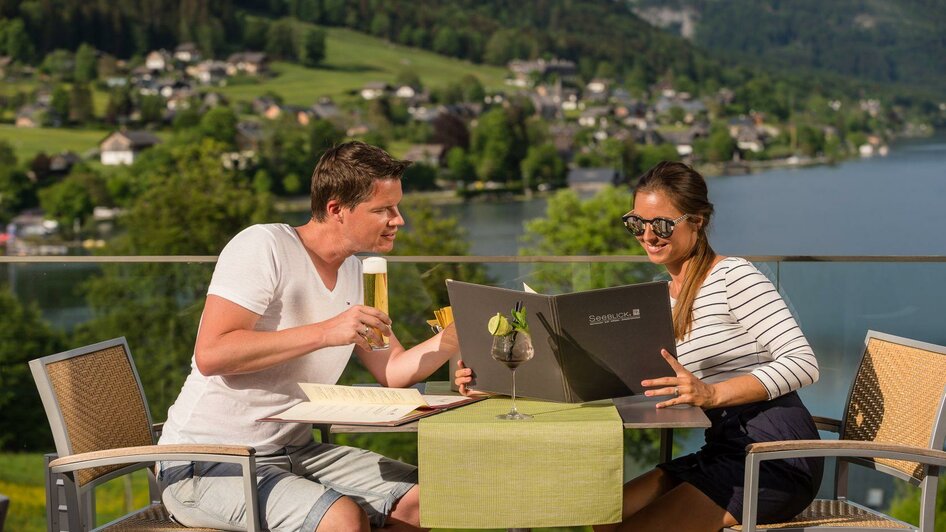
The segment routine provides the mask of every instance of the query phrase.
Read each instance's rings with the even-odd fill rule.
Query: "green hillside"
[[[887,83],[937,90],[946,89],[946,44],[942,29],[946,23],[946,0],[900,0],[896,2],[881,0],[793,0],[789,2],[771,0],[628,0],[637,14],[654,24],[688,37],[696,44],[720,58],[751,63],[778,70],[839,74],[863,81]]]
[[[506,70],[499,67],[480,65],[439,55],[432,52],[391,43],[382,39],[341,28],[326,28],[326,57],[320,68],[307,68],[294,64],[278,62],[271,68],[278,76],[256,83],[226,87],[221,92],[236,100],[251,100],[268,90],[281,95],[287,104],[310,105],[320,96],[330,96],[342,101],[351,97],[368,82],[377,81],[392,83],[400,70],[410,69],[417,73],[426,88],[439,88],[451,82],[455,82],[468,73],[477,76],[487,89],[499,89],[504,87],[503,81]]]
[[[0,138],[10,143],[15,150],[18,160],[22,162],[31,160],[38,153],[42,151],[49,155],[68,150],[82,155],[89,150],[97,148],[99,143],[108,135],[109,131],[103,130],[84,130],[53,128],[18,128],[8,124],[0,124]]]

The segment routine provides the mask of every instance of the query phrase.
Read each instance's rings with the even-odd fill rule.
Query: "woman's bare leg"
[[[669,530],[684,532],[715,532],[726,526],[731,526],[737,523],[735,518],[692,485],[687,483],[678,483],[659,469],[654,469],[625,484],[623,493],[622,523],[611,525],[598,525],[594,527],[595,532],[631,531],[640,532],[663,532]]]

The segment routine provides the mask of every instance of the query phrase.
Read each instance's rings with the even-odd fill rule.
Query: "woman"
[[[819,438],[813,420],[794,390],[817,381],[819,373],[815,356],[780,295],[770,281],[745,259],[717,256],[707,241],[707,231],[713,212],[703,177],[684,163],[662,162],[643,175],[634,190],[634,209],[622,217],[626,227],[640,242],[652,263],[664,265],[669,273],[677,360],[664,349],[661,353],[677,375],[643,381],[648,396],[670,396],[656,407],[690,404],[704,409],[712,424],[705,434],[706,443],[698,452],[667,462],[627,483],[624,488],[622,524],[598,526],[596,530],[713,531],[739,523],[742,513],[745,446],[753,442]],[[820,458],[762,462],[758,503],[758,522],[775,522],[793,517],[812,501],[820,483],[823,464]],[[470,369],[458,369],[455,382],[464,385],[472,379]]]

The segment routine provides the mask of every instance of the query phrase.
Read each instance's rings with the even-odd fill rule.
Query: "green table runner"
[[[532,528],[612,523],[620,520],[622,504],[623,460],[623,426],[618,412],[610,402],[579,405],[517,400],[518,411],[534,415],[534,421],[500,421],[494,416],[509,411],[512,402],[505,398],[492,398],[487,400],[420,420],[418,444],[421,526],[438,528]]]

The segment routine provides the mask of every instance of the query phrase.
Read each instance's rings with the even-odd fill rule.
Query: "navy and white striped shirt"
[[[714,266],[702,285],[694,302],[692,328],[685,338],[677,344],[678,359],[686,369],[705,382],[715,383],[748,373],[756,377],[766,389],[770,400],[817,381],[819,376],[818,364],[813,352],[791,313],[774,286],[756,267],[744,259],[736,257],[728,257]]]

